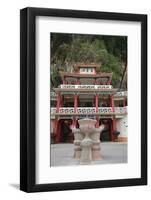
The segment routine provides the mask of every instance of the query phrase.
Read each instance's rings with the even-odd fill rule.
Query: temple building
[[[73,135],[71,130],[71,126],[74,126],[78,128],[78,119],[86,118],[97,119],[96,127],[98,127],[102,124],[105,124],[105,128],[100,137],[101,141],[127,141],[127,131],[128,127],[127,120],[127,91],[120,91],[112,86],[112,77],[113,73],[105,73],[101,72],[101,65],[92,63],[88,64],[78,63],[73,66],[72,72],[59,72],[63,83],[56,88],[51,87],[51,127],[50,125],[51,133],[51,138],[54,143],[67,142],[73,142]]]

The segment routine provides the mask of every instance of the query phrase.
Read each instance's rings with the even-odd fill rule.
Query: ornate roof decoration
[[[83,67],[89,68],[87,67],[93,68],[97,68],[97,71],[100,71],[101,63],[77,63],[73,65],[74,70],[77,71],[80,69],[78,68],[85,68]]]

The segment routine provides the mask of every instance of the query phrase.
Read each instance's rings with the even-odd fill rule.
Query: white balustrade
[[[99,107],[98,110],[100,114],[112,114],[113,113],[112,108],[113,107]]]
[[[62,114],[73,114],[74,112],[74,108],[72,107],[63,107],[59,108],[59,113]]]
[[[62,84],[59,86],[61,89],[75,89],[75,85]]]
[[[96,89],[112,89],[114,87],[111,85],[95,85],[96,87]]]
[[[78,107],[77,109],[77,113],[80,114],[95,114],[96,112],[96,108],[94,107]]]
[[[74,85],[76,86],[75,89],[96,89],[95,86],[96,85]]]
[[[51,108],[51,114],[55,114],[56,112],[56,108]]]
[[[127,96],[127,91],[120,91],[122,92],[118,92],[113,96],[118,97]]]
[[[111,89],[114,87],[111,85],[75,85],[61,84],[60,87],[62,89]]]
[[[115,113],[120,114],[127,113],[127,107],[115,107],[114,109]]]
[[[77,112],[75,112],[80,115],[81,114],[85,114],[85,115],[89,114],[93,114],[97,113],[96,110],[96,108],[94,107],[78,107],[77,110]],[[62,114],[72,114],[76,113],[74,112],[74,107],[63,107],[59,108],[59,113]],[[113,107],[99,107],[98,109],[98,113],[101,114],[111,114],[113,113],[112,108]],[[127,113],[127,107],[114,107],[114,112],[117,114],[122,114]],[[56,108],[51,108],[51,114],[55,114],[56,112]]]

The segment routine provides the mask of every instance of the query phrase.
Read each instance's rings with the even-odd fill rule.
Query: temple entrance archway
[[[73,136],[72,131],[70,127],[71,123],[72,125],[72,120],[70,119],[61,119],[58,121],[56,133],[58,140],[57,138],[57,143],[72,143],[73,141]]]
[[[103,143],[104,142],[112,141],[112,119],[107,118],[107,119],[104,118],[99,120],[99,125],[104,124],[105,126],[105,128],[102,132],[100,136],[100,139]]]

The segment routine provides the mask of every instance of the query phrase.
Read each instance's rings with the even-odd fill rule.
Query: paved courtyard
[[[98,161],[93,161],[92,164],[105,164],[122,163],[126,163],[127,161],[127,143],[119,142],[102,142],[101,145],[101,151],[102,159]],[[51,144],[51,166],[63,166],[78,165],[79,163],[79,161],[73,158],[74,151],[74,147],[73,144],[63,143],[65,144]]]

